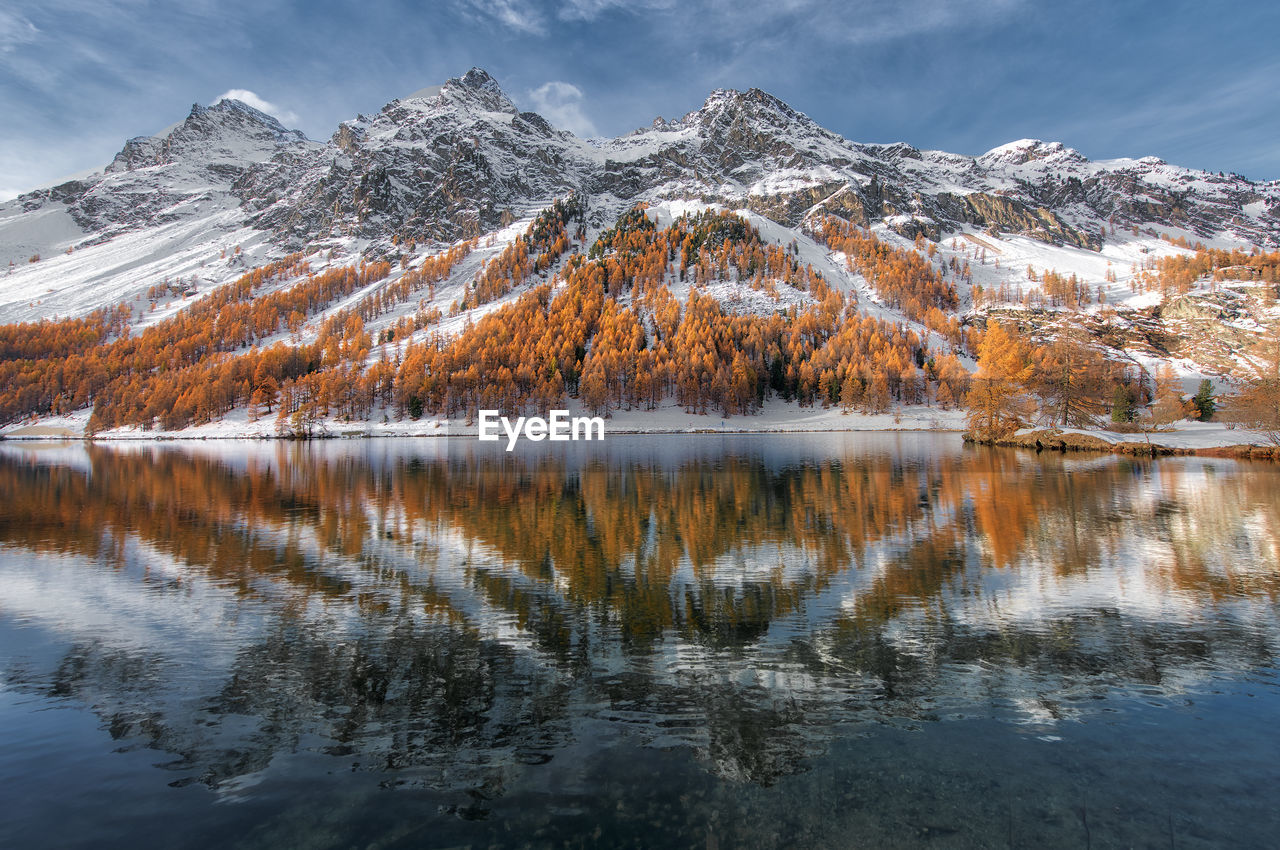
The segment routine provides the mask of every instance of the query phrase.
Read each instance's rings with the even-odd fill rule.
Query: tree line
[[[250,419],[273,414],[281,433],[306,434],[322,418],[367,419],[374,415],[469,417],[482,407],[515,414],[558,407],[572,396],[596,414],[622,408],[652,409],[670,399],[691,413],[738,415],[758,412],[769,397],[880,414],[899,404],[966,405],[972,432],[989,440],[1032,422],[1078,426],[1211,415],[1216,402],[1208,391],[1187,402],[1168,369],[1153,375],[1108,356],[1081,331],[1068,331],[1033,346],[1012,323],[991,322],[985,334],[960,324],[955,283],[964,269],[936,270],[920,250],[897,248],[860,227],[829,215],[815,224],[814,239],[844,254],[850,269],[864,276],[883,299],[926,327],[924,339],[909,325],[868,317],[790,245],[767,242],[747,220],[730,211],[693,212],[661,228],[641,204],[627,211],[584,252],[584,208],[573,195],[545,209],[513,243],[477,271],[452,309],[463,310],[525,290],[451,336],[440,332],[435,290],[475,248],[475,239],[452,247],[392,276],[391,262],[363,262],[313,273],[305,257],[296,254],[253,271],[134,336],[126,305],[78,319],[0,326],[0,422],[92,407],[89,431],[129,426],[175,430],[212,421],[244,406]],[[1160,269],[1177,280],[1189,272],[1270,282],[1280,255],[1201,250],[1193,257],[1170,258]],[[1251,360],[1257,374],[1233,407],[1241,421],[1268,422],[1273,363],[1264,352]],[[744,312],[712,285],[764,293],[776,307]],[[366,294],[321,322],[315,339],[304,344],[298,336],[308,319],[362,289]],[[365,324],[424,293],[418,309],[371,336]],[[1083,294],[1078,281],[1064,277],[1061,297],[1067,304]],[[977,352],[979,372],[972,376],[956,354]]]

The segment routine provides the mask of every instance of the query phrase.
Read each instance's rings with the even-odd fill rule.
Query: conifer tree
[[[1273,327],[1252,347],[1251,374],[1246,379],[1231,408],[1232,418],[1251,429],[1259,431],[1273,444],[1280,445],[1280,327]]]
[[[1137,407],[1133,388],[1126,384],[1116,384],[1113,389],[1112,396],[1111,421],[1115,423],[1132,423],[1135,418]]]
[[[1169,425],[1185,417],[1181,382],[1170,365],[1166,363],[1157,370],[1155,399],[1151,412],[1151,424],[1157,427]]]
[[[1023,393],[1023,388],[1031,373],[1028,348],[1019,335],[1016,327],[993,322],[985,333],[979,350],[978,371],[972,380],[966,399],[969,433],[978,440],[993,440],[1006,437],[1025,425],[1029,414]]]
[[[1030,380],[1034,393],[1040,401],[1042,417],[1051,423],[1072,427],[1091,427],[1105,410],[1107,364],[1102,355],[1084,343],[1076,333],[1065,333],[1052,343],[1036,350],[1034,358],[1035,364]]]
[[[1197,420],[1202,421],[1210,421],[1216,413],[1217,405],[1213,392],[1213,384],[1211,380],[1206,378],[1201,381],[1197,393],[1192,400],[1197,412]]]

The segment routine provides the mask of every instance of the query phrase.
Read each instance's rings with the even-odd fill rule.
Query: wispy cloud
[[[657,10],[667,10],[675,8],[678,4],[678,0],[568,0],[559,5],[556,15],[559,19],[566,21],[594,21],[605,11],[619,10],[635,13],[650,13]]]
[[[203,0],[167,7],[131,0],[5,0],[10,9],[0,12],[0,68],[26,87],[54,96],[105,87],[117,91],[143,91],[165,86],[177,75],[187,75],[201,54],[228,47],[242,39],[234,28],[226,27],[226,20],[239,12],[233,8],[212,9]],[[233,0],[235,5],[244,6],[249,0]],[[166,73],[153,73],[162,67]]]
[[[589,138],[598,135],[596,127],[584,111],[584,94],[576,85],[562,81],[550,81],[528,93],[528,100],[536,111],[557,127],[569,130],[580,137]]]
[[[39,37],[40,31],[30,20],[21,14],[10,11],[0,10],[0,53],[7,53],[13,51],[17,46],[33,42]]]
[[[1275,80],[1280,77],[1280,62],[1272,61],[1258,64],[1247,72],[1217,79],[1206,79],[1207,86],[1200,92],[1152,92],[1140,103],[1108,104],[1088,115],[1063,122],[1058,130],[1066,139],[1096,135],[1113,149],[1119,148],[1128,156],[1154,155],[1177,158],[1168,149],[1183,151],[1202,158],[1209,168],[1227,142],[1237,148],[1236,164],[1225,167],[1272,169],[1274,175],[1275,161],[1274,136],[1264,123],[1241,122],[1241,116],[1252,114],[1275,93]],[[1133,150],[1134,140],[1154,138],[1161,139],[1161,149]],[[1256,140],[1257,147],[1251,153],[1244,146]]]
[[[241,101],[251,107],[276,118],[288,127],[295,125],[299,120],[298,115],[292,111],[284,109],[262,98],[253,91],[245,89],[230,89],[216,98],[213,103],[228,99]]]
[[[673,39],[712,42],[740,39],[747,32],[766,40],[779,33],[803,33],[811,41],[857,45],[888,41],[949,28],[973,28],[1026,6],[1029,0],[822,0],[781,0],[744,9],[739,0],[563,0],[554,3],[535,0],[462,0],[472,14],[516,31],[537,36],[550,36],[549,19],[590,24],[611,14],[642,15],[679,26],[670,30]]]
[[[547,35],[545,14],[537,4],[523,0],[466,0],[466,8],[475,13],[483,19],[489,19],[518,32],[540,36]]]
[[[953,28],[959,33],[971,28],[1005,20],[1010,13],[1026,5],[1027,0],[862,0],[856,3],[828,2],[824,0],[797,0],[774,7],[773,17],[784,15],[797,15],[809,18],[813,34],[825,41],[861,45],[891,41]]]

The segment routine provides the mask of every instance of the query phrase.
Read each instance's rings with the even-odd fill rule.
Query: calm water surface
[[[511,454],[470,440],[102,445],[0,444],[0,847],[208,847],[1269,847],[1280,845],[1280,469],[1218,459],[1079,458],[964,448],[954,435],[612,437],[595,447],[533,445]]]

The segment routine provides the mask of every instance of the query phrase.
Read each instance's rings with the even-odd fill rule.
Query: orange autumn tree
[[[1187,415],[1186,406],[1182,398],[1183,392],[1181,381],[1170,365],[1165,363],[1158,368],[1155,377],[1155,400],[1151,410],[1150,424],[1157,428],[1171,425]]]
[[[978,370],[971,382],[971,387],[966,397],[968,434],[980,441],[1001,439],[1010,435],[1026,423],[1029,412],[1024,387],[1032,372],[1029,348],[1019,335],[1016,326],[994,322],[989,325],[979,348]]]
[[[1271,444],[1280,446],[1280,326],[1273,326],[1260,337],[1250,351],[1250,374],[1245,378],[1239,392],[1228,409],[1230,417],[1250,429],[1260,432]]]
[[[1066,427],[1092,427],[1105,412],[1116,382],[1113,365],[1099,352],[1088,344],[1087,336],[1077,328],[1061,331],[1054,341],[1038,348],[1033,353],[1034,366],[1027,386],[1040,402],[1041,420]]]

